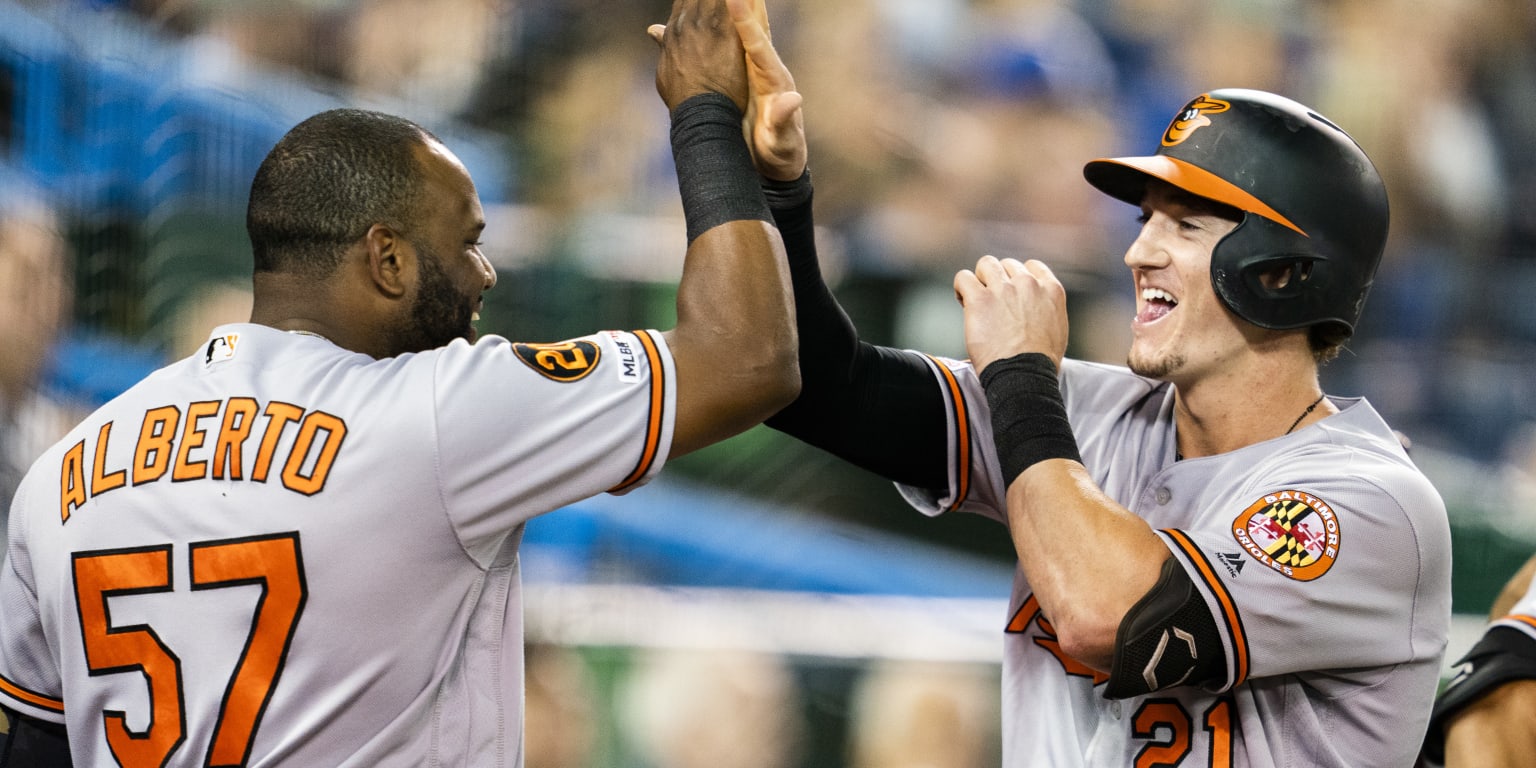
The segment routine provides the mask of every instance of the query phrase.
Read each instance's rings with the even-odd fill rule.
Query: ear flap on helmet
[[[1341,322],[1352,331],[1359,309],[1359,302],[1339,302],[1334,288],[1349,276],[1339,276],[1340,262],[1334,258],[1327,243],[1311,238],[1256,214],[1248,213],[1237,227],[1217,244],[1213,251],[1211,272],[1213,288],[1223,303],[1238,316],[1261,327],[1278,330],[1301,328],[1323,322]]]

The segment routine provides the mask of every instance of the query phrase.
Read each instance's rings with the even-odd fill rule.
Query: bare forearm
[[[750,428],[792,401],[800,388],[792,296],[780,238],[770,223],[754,220],[737,220],[714,227],[699,235],[689,248],[677,299],[678,325],[667,335],[677,369],[679,402],[688,404],[679,408],[672,455],[692,451]]]
[[[1512,768],[1529,765],[1532,755],[1536,755],[1536,680],[1521,680],[1500,686],[1478,701],[1471,704],[1447,726],[1445,768]]]
[[[1025,282],[1033,275],[1046,275],[1045,289],[1052,286],[1045,268],[983,260],[975,277],[962,273],[955,282],[966,298],[968,344],[975,359],[993,359],[978,375],[986,395],[998,467],[1008,484],[1007,505],[1011,532],[1024,572],[1063,649],[1077,660],[1109,672],[1117,650],[1117,634],[1126,616],[1160,579],[1169,550],[1144,521],[1106,495],[1085,470],[1060,388],[1058,361],[1044,353],[1032,351],[1003,356],[987,335],[992,330],[969,327],[986,305],[998,298],[997,288],[1007,271]],[[1005,352],[1014,345],[1005,342],[1000,348]]]
[[[772,221],[742,129],[746,89],[745,58],[734,28],[735,17],[751,10],[738,3],[729,8],[718,0],[675,0],[668,25],[650,29],[663,48],[656,83],[671,116],[671,142],[689,244],[678,295],[678,326],[667,335],[676,371],[676,411],[670,455],[681,455],[734,435],[763,420],[793,399],[798,388],[793,307],[782,241]]]
[[[1064,651],[1086,664],[1107,672],[1113,659],[1116,633],[1126,612],[1152,588],[1169,553],[1165,545],[1144,521],[1112,500],[1097,487],[1080,463],[1064,459],[1052,459],[1034,464],[1019,475],[1009,487],[1007,495],[1010,530],[1022,566],[1046,617],[1053,623]]]

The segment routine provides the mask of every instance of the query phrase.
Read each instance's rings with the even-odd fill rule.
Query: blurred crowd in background
[[[1393,203],[1392,239],[1355,340],[1323,373],[1330,394],[1367,396],[1404,435],[1446,497],[1457,527],[1457,611],[1477,613],[1536,543],[1536,503],[1526,480],[1536,467],[1536,184],[1536,5],[1527,0],[768,0],[775,41],[805,97],[824,269],[867,340],[961,357],[965,349],[950,278],[984,254],[1044,259],[1068,282],[1075,357],[1122,363],[1133,300],[1121,255],[1134,235],[1136,211],[1096,193],[1081,178],[1082,163],[1097,156],[1150,152],[1165,123],[1193,95],[1218,87],[1265,88],[1309,104],[1348,130],[1378,163]],[[0,483],[3,494],[62,424],[154,366],[192,351],[214,324],[247,319],[249,265],[242,197],[257,163],[281,133],[311,112],[344,104],[384,109],[423,123],[465,158],[487,204],[486,250],[501,273],[480,329],[528,341],[553,341],[609,327],[668,327],[684,242],[664,110],[654,91],[655,48],[644,28],[667,17],[667,0],[0,0]],[[752,659],[725,673],[670,674],[665,653],[628,659],[625,690],[591,658],[557,646],[529,657],[529,765],[629,765],[584,726],[590,718],[645,734],[636,767],[814,765],[818,727],[782,713],[816,712],[816,690],[777,660]],[[990,558],[1009,559],[1012,549],[997,526],[972,520],[925,521],[905,508],[889,486],[762,427],[677,463],[675,473],[783,506],[786,514],[825,515],[909,533]],[[842,739],[849,766],[995,765],[981,733],[977,754],[957,756],[953,735],[995,720],[993,681],[970,670],[882,670],[871,664],[837,694],[849,734],[902,732],[907,756],[921,756],[923,739],[949,740],[949,762],[860,754],[892,739]],[[626,716],[602,717],[570,692],[610,685],[601,700],[641,702]],[[541,759],[569,736],[597,757]],[[643,703],[689,699],[669,686],[697,686],[697,710]],[[763,707],[738,734],[720,722],[721,712],[751,713]],[[771,702],[807,697],[788,710]]]

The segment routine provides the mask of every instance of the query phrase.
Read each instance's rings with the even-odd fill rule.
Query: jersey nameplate
[[[115,421],[102,423],[94,440],[81,440],[66,451],[60,466],[60,520],[64,523],[93,497],[130,485],[135,486],[167,479],[174,482],[208,479],[247,480],[264,483],[272,478],[289,490],[309,496],[322,491],[347,433],[346,421],[332,414],[278,401],[262,404],[247,396],[147,409],[138,427],[131,460],[125,464],[108,461]]]
[[[1234,522],[1232,529],[1234,537],[1248,555],[1273,570],[1298,581],[1312,581],[1328,571],[1337,557],[1341,543],[1340,523],[1334,509],[1323,500],[1301,490],[1287,490],[1264,496],[1249,506]]]

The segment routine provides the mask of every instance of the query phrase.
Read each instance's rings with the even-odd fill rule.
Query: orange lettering
[[[214,479],[224,479],[227,466],[229,478],[236,480],[243,479],[242,444],[249,437],[259,406],[254,399],[246,397],[236,397],[229,400],[226,404],[220,432],[216,440],[212,473]]]
[[[72,507],[77,509],[87,501],[87,494],[83,468],[84,444],[83,440],[66,451],[61,467],[61,523],[68,522]]]
[[[135,461],[133,469],[133,484],[137,485],[158,480],[165,472],[170,464],[173,439],[180,416],[180,410],[174,406],[163,406],[146,412],[136,449]]]
[[[1042,613],[1035,595],[1030,595],[1009,622],[1005,632],[1017,634],[1025,633],[1033,622],[1043,634],[1032,638],[1033,642],[1056,657],[1064,672],[1069,675],[1091,678],[1095,686],[1107,681],[1109,676],[1079,661],[1062,650],[1054,628]]]
[[[259,482],[265,482],[269,473],[278,441],[287,425],[303,416],[304,410],[294,405],[278,402],[272,402],[264,409],[269,421],[261,442],[252,475],[252,479]]]
[[[312,495],[322,490],[326,479],[346,433],[345,423],[339,417],[317,411],[309,414],[304,419],[292,450],[284,467],[282,478],[284,486],[294,491],[308,495]],[[326,434],[313,470],[307,478],[301,474],[317,435],[323,429]]]
[[[121,469],[109,473],[105,472],[106,461],[110,432],[114,422],[108,421],[101,426],[98,435],[98,441],[95,447],[91,488],[91,495],[94,497],[123,486],[126,482],[126,471]]]
[[[205,438],[205,431],[197,426],[200,420],[217,414],[221,401],[199,401],[189,405],[172,476],[174,481],[201,479],[207,475],[207,461],[188,462],[189,456],[192,450],[201,447]]]

